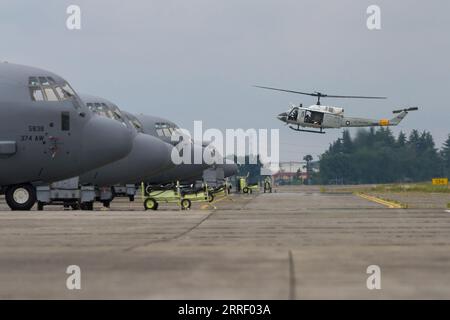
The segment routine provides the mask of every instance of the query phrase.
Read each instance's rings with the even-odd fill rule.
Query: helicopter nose
[[[281,113],[276,117],[281,121],[284,122],[286,122],[287,118],[287,113],[285,112]]]
[[[128,155],[132,148],[133,137],[131,130],[127,128],[117,121],[109,119],[105,117],[94,115],[85,126],[82,137],[82,148],[80,156],[80,160],[83,168],[87,171],[91,170],[121,159]]]

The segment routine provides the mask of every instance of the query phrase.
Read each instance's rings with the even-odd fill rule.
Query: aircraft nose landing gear
[[[36,191],[34,187],[30,184],[21,184],[19,185],[9,186],[6,190],[5,194],[5,198],[8,205],[12,210],[22,210],[27,211],[31,209],[34,205],[36,201]]]

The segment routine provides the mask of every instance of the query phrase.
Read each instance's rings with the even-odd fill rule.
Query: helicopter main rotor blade
[[[387,97],[373,96],[359,96],[339,95],[332,95],[326,94],[319,92],[309,93],[291,90],[282,89],[278,88],[255,85],[254,86],[254,87],[271,90],[285,92],[297,94],[307,95],[322,98],[343,98],[364,99],[387,99]]]
[[[269,87],[254,85],[254,87],[265,89],[277,91],[279,91],[291,93],[307,95],[312,96],[317,96],[317,94],[313,93],[308,93],[296,91],[291,90],[281,89],[277,88]]]
[[[345,98],[362,99],[387,99],[387,97],[373,96],[351,96],[333,95],[322,95],[322,97],[333,98]]]

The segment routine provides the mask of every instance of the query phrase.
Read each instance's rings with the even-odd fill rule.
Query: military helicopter
[[[278,115],[277,118],[289,126],[294,131],[324,134],[323,130],[328,128],[335,129],[345,127],[362,127],[385,126],[396,126],[402,121],[409,112],[418,110],[417,107],[406,108],[398,110],[394,110],[393,113],[398,115],[391,119],[383,119],[377,120],[373,119],[350,117],[345,117],[343,108],[338,107],[321,105],[320,98],[339,98],[362,99],[386,99],[386,97],[362,96],[331,95],[318,92],[309,93],[262,86],[256,86],[254,87],[265,89],[285,92],[305,95],[317,97],[317,101],[315,105],[304,107],[301,103],[299,106],[291,105],[289,110]],[[302,129],[299,127],[314,128],[312,129]]]

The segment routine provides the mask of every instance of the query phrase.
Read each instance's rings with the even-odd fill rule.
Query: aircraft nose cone
[[[137,161],[136,167],[139,167],[142,175],[149,175],[158,173],[173,166],[173,163],[171,159],[171,154],[173,146],[159,139],[149,135],[142,134],[138,134],[135,139],[133,153],[135,153],[134,157]]]
[[[82,149],[80,158],[83,168],[87,171],[114,162],[123,158],[129,154],[132,148],[133,139],[131,130],[127,128],[117,121],[95,115],[89,121],[84,128],[82,138]]]
[[[281,121],[284,122],[286,122],[287,118],[287,113],[285,112],[281,113],[276,117]]]
[[[226,163],[223,165],[224,175],[226,177],[230,177],[238,173],[238,168],[237,164],[230,160],[226,159]]]

